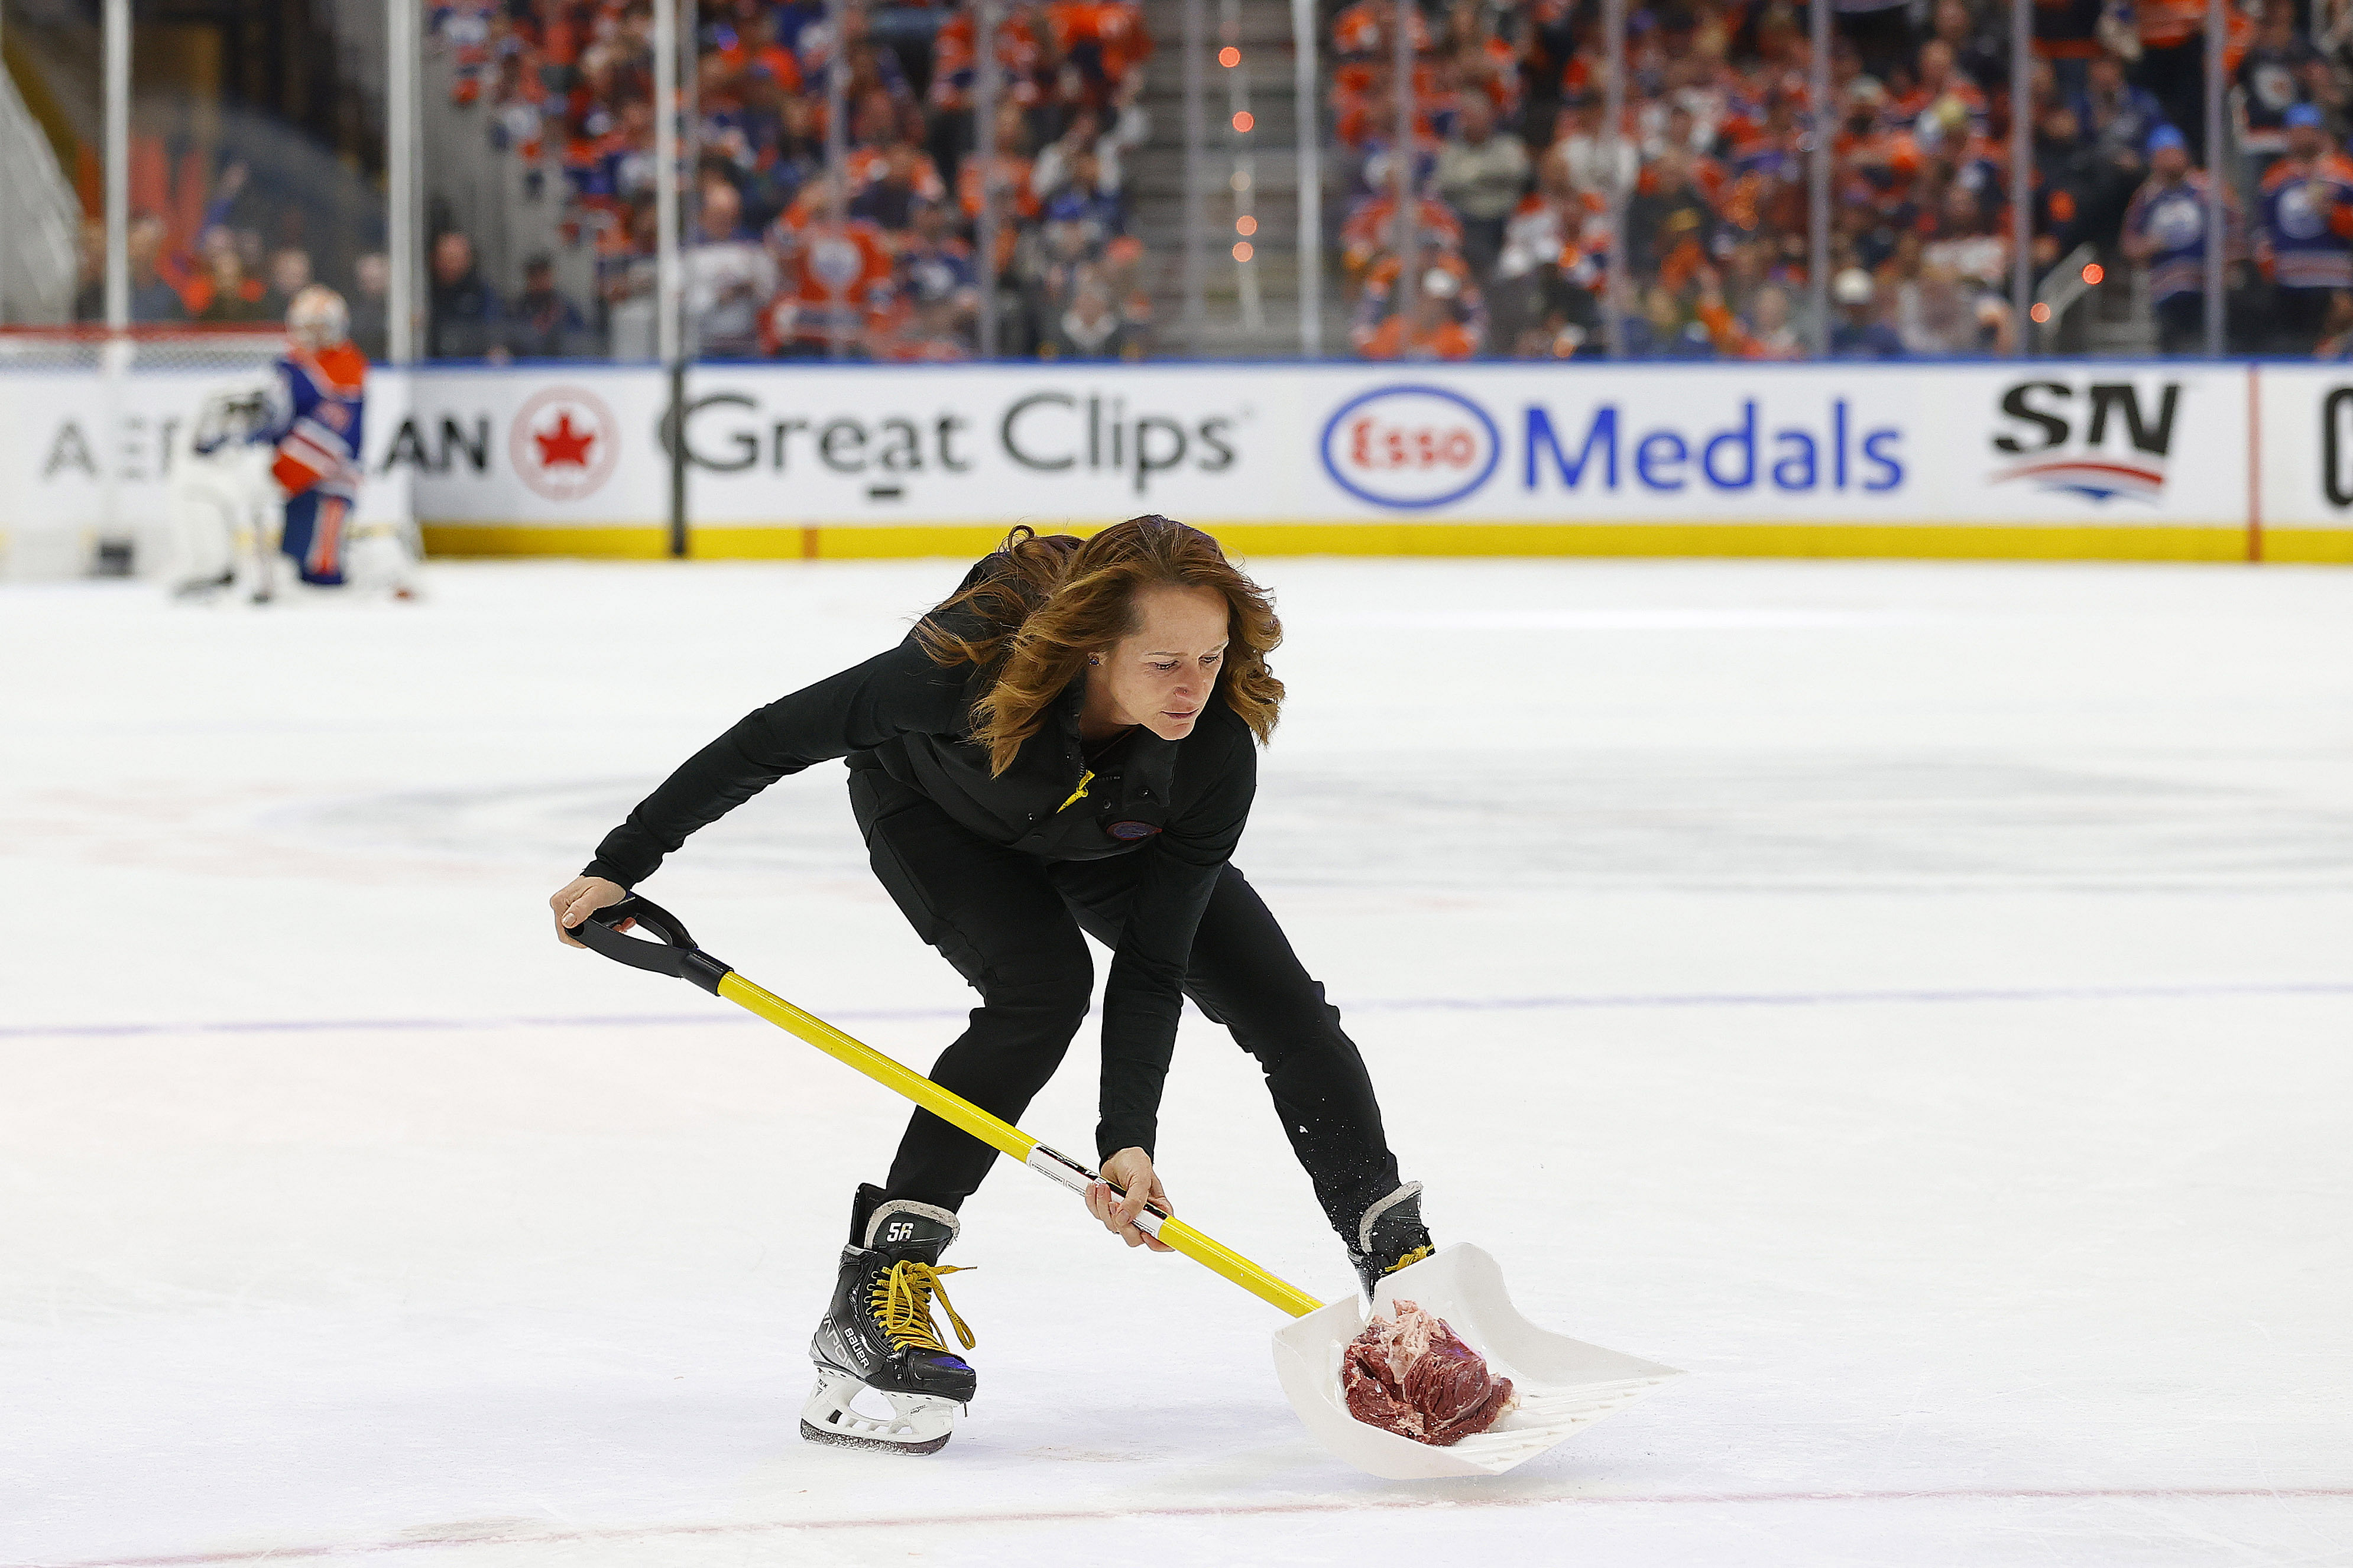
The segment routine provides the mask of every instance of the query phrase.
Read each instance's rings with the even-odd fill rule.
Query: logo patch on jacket
[[[1109,836],[1123,842],[1136,842],[1163,831],[1157,825],[1134,820],[1123,820],[1106,824],[1105,830]]]

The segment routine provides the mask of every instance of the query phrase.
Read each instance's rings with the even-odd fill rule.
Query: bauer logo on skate
[[[1333,479],[1352,496],[1382,507],[1416,510],[1444,506],[1472,494],[1492,476],[1500,462],[1502,445],[1495,423],[1479,405],[1460,394],[1430,384],[1388,386],[1360,395],[1343,405],[1325,424],[1321,439],[1321,460]]]
[[[517,475],[537,494],[550,500],[574,500],[595,493],[612,474],[619,455],[616,419],[607,405],[592,393],[574,386],[558,385],[538,392],[524,404],[511,425],[509,445],[511,458]]]

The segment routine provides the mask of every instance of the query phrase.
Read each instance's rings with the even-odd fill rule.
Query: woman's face
[[[1097,654],[1089,667],[1086,707],[1092,716],[1120,726],[1140,725],[1165,740],[1181,740],[1189,733],[1216,685],[1229,636],[1229,606],[1223,595],[1211,589],[1160,585],[1140,591],[1134,599],[1139,623],[1135,632]]]

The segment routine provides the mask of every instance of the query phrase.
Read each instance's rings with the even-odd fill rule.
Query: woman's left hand
[[[1104,1160],[1101,1173],[1106,1180],[1091,1184],[1084,1195],[1088,1210],[1110,1230],[1123,1238],[1131,1247],[1140,1246],[1165,1252],[1174,1250],[1142,1230],[1135,1222],[1144,1212],[1147,1201],[1173,1216],[1174,1209],[1145,1151],[1131,1146]],[[1107,1183],[1115,1183],[1126,1191],[1124,1198],[1114,1193]]]

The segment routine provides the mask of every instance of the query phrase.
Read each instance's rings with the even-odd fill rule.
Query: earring
[[[1100,666],[1102,661],[1100,656],[1091,656],[1089,658],[1089,664],[1096,666]]]

